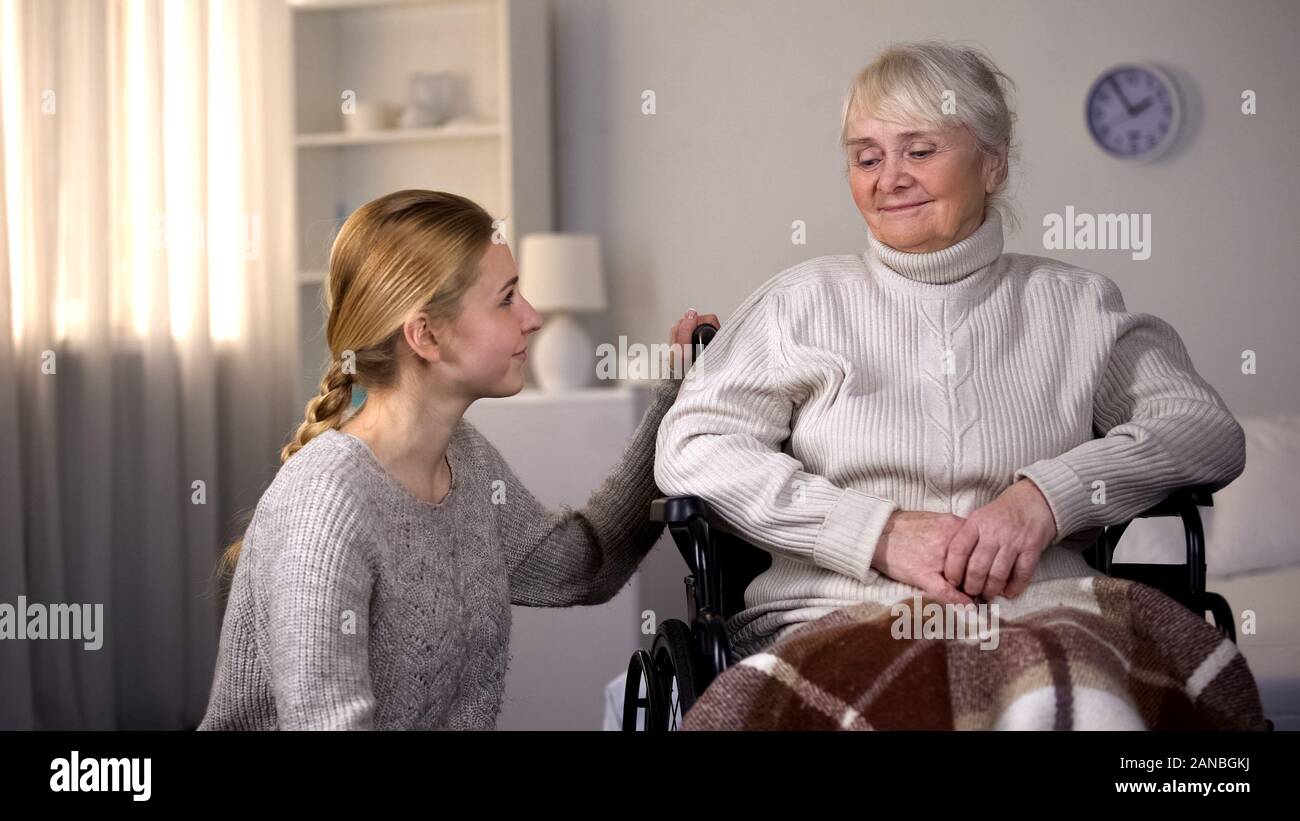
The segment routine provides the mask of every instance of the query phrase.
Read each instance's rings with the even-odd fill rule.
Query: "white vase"
[[[408,105],[403,114],[401,125],[407,128],[440,126],[450,115],[450,109],[455,80],[453,75],[445,72],[435,73],[421,73],[412,74],[410,79]]]

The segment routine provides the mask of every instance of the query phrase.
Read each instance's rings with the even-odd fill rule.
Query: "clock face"
[[[1128,159],[1149,159],[1165,151],[1176,137],[1180,115],[1177,97],[1172,83],[1162,72],[1146,66],[1119,66],[1106,72],[1092,86],[1086,99],[1086,119],[1092,137],[1109,154]]]

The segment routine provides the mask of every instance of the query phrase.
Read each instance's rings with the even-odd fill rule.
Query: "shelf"
[[[502,135],[502,127],[496,123],[450,125],[430,128],[397,128],[360,133],[346,132],[328,132],[296,135],[295,144],[300,148],[335,147],[449,140],[499,139]]]
[[[324,270],[311,270],[309,271],[299,271],[298,276],[298,284],[303,286],[310,285],[319,285],[323,284],[328,273]]]
[[[395,6],[419,6],[453,2],[453,0],[288,0],[288,4],[293,11],[305,12],[316,11],[336,11],[367,10]]]

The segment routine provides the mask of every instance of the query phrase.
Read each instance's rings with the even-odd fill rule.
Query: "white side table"
[[[639,588],[635,578],[609,603],[592,607],[552,608],[512,608],[511,661],[498,729],[599,729],[603,725],[606,684],[621,670],[625,670],[631,653],[642,645]],[[495,445],[537,500],[557,511],[561,504],[581,508],[620,457],[651,399],[648,385],[591,388],[553,395],[529,388],[509,398],[478,400],[465,417]],[[673,549],[667,533],[654,550]]]

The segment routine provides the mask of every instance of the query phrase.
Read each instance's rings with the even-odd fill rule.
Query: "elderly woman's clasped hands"
[[[987,602],[1000,595],[1011,599],[1023,592],[1033,576],[1042,552],[1056,539],[1057,529],[1051,508],[1035,484],[1027,478],[1015,482],[990,503],[977,509],[965,518],[951,514],[920,511],[895,511],[882,533],[872,560],[872,567],[889,578],[912,585],[938,601],[959,604],[974,604],[974,596]]]

